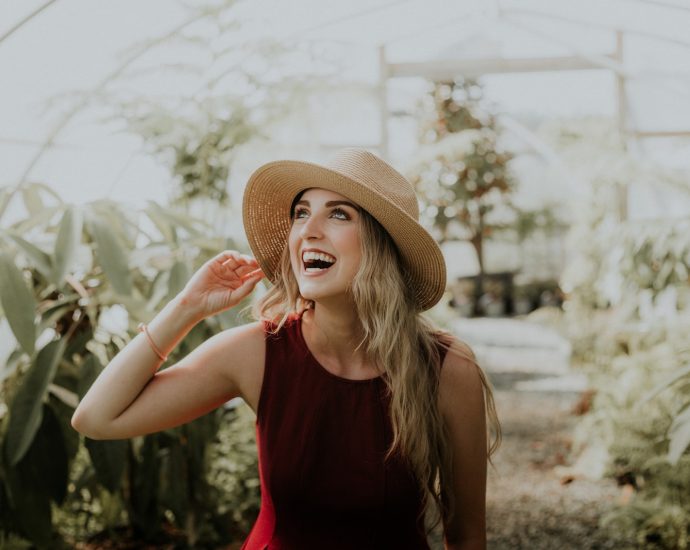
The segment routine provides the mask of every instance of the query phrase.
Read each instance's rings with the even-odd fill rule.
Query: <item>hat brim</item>
[[[336,192],[350,199],[370,213],[389,233],[398,248],[418,305],[421,310],[427,310],[438,302],[444,293],[446,284],[446,265],[442,252],[433,237],[410,215],[376,191],[334,170],[310,162],[291,160],[281,160],[267,163],[255,171],[248,180],[243,197],[243,221],[248,241],[254,255],[267,278],[275,283],[280,258],[291,227],[290,208],[295,196],[303,190],[311,188],[321,188]]]

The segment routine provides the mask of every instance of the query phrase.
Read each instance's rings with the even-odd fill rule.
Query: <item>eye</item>
[[[350,217],[343,209],[339,208],[334,208],[332,212],[333,215],[337,215],[340,219],[347,220],[351,219],[350,218]]]
[[[297,207],[294,212],[294,216],[293,214],[294,219],[297,219],[302,217],[302,214],[308,213],[306,209],[301,207]]]

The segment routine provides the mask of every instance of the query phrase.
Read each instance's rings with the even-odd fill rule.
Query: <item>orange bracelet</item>
[[[164,362],[169,358],[161,352],[154,342],[148,330],[148,326],[142,322],[138,324],[137,330],[144,333],[151,346],[153,350],[160,359]]]

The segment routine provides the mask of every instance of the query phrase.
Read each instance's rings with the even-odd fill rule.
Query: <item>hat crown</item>
[[[356,148],[345,148],[337,153],[327,164],[328,168],[357,181],[386,198],[418,222],[419,219],[419,207],[416,195],[412,184],[401,174],[377,156],[365,150]]]

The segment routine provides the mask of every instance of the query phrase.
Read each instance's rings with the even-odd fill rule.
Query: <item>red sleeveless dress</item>
[[[259,515],[243,546],[243,550],[378,549],[428,549],[421,513],[421,493],[410,471],[400,459],[384,462],[384,456],[393,438],[384,381],[380,377],[364,380],[350,380],[332,374],[319,364],[307,347],[301,331],[301,316],[294,314],[276,335],[266,334],[266,363],[257,414],[256,428],[262,501]],[[446,350],[438,346],[443,359]],[[264,322],[265,332],[270,325]]]

